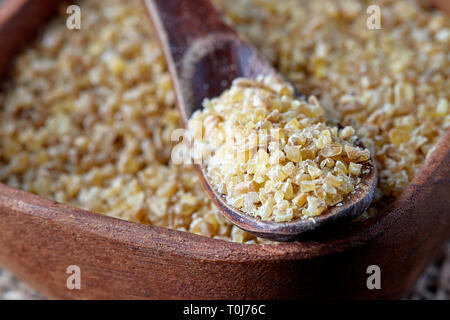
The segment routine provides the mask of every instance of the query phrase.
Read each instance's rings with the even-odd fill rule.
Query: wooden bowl
[[[268,245],[244,245],[212,239],[192,234],[128,222],[73,208],[0,184],[0,263],[37,290],[52,298],[101,298],[201,299],[342,298],[375,299],[401,298],[436,255],[450,235],[450,130],[443,138],[410,185],[389,209],[372,219],[349,226],[346,231],[330,239]],[[50,18],[59,0],[9,0],[0,11],[0,72],[3,72],[15,54],[35,34],[35,30]],[[66,269],[70,265],[78,265],[81,269],[81,290],[69,290],[66,285],[67,277]],[[381,289],[369,290],[366,283],[369,276],[366,269],[371,265],[378,265],[381,271]]]

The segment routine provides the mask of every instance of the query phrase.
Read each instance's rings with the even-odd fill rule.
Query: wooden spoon
[[[218,96],[231,85],[232,81],[238,77],[255,78],[259,75],[274,74],[281,77],[268,62],[259,55],[254,47],[244,41],[233,27],[225,22],[222,16],[208,0],[187,1],[183,0],[144,0],[162,45],[172,79],[177,100],[177,104],[183,126],[187,128],[188,120],[194,111],[201,107],[204,99]],[[219,208],[224,216],[240,228],[260,237],[278,241],[293,241],[320,229],[328,232],[330,228],[355,218],[365,211],[372,201],[376,184],[376,170],[371,160],[363,166],[362,180],[355,192],[347,196],[340,206],[331,207],[319,216],[307,219],[297,219],[287,222],[279,223],[259,220],[227,204],[222,196],[214,189],[201,165],[195,165],[210,198]]]

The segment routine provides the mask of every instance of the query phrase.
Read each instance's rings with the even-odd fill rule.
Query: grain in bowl
[[[263,241],[238,229],[225,220],[206,196],[192,167],[175,165],[171,161],[171,132],[180,126],[169,76],[159,45],[139,1],[82,1],[82,30],[72,31],[65,28],[65,11],[46,28],[40,38],[19,56],[0,95],[0,181],[51,199],[123,219],[195,233],[210,237],[248,243]],[[215,1],[226,13],[230,20],[276,67],[303,95],[317,95],[320,104],[335,121],[355,128],[357,134],[375,157],[380,176],[375,202],[364,216],[372,216],[401,194],[415,175],[439,139],[449,127],[449,38],[450,20],[446,14],[423,7],[414,1],[371,1],[382,8],[382,30],[367,30],[365,9],[370,1],[279,1],[246,0],[226,1]]]

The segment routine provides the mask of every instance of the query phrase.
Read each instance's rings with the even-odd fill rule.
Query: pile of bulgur
[[[337,126],[329,126],[324,115],[325,111],[313,95],[306,101],[295,97],[293,86],[273,75],[253,79],[239,78],[234,80],[230,89],[224,91],[219,97],[204,100],[202,109],[195,112],[189,121],[189,127],[194,137],[192,146],[200,144],[203,166],[212,185],[224,198],[228,204],[252,216],[268,221],[283,222],[298,218],[307,218],[320,215],[331,206],[341,205],[345,197],[356,189],[361,180],[363,164],[371,159],[369,151],[354,145],[357,139],[351,126],[339,130]]]
[[[180,126],[169,76],[158,42],[139,1],[81,1],[82,30],[69,30],[65,27],[66,9],[46,29],[41,38],[18,56],[8,81],[3,84],[0,95],[0,181],[72,205],[123,219],[197,233],[205,236],[241,242],[260,241],[226,222],[203,192],[192,166],[179,166],[171,163],[171,132]],[[405,189],[450,123],[448,104],[450,97],[449,63],[450,19],[446,14],[420,7],[414,0],[392,1],[317,0],[313,1],[283,0],[216,0],[236,27],[305,95],[316,95],[330,117],[357,130],[357,134],[375,157],[379,170],[379,183],[376,195],[377,201],[367,213],[373,214]],[[367,30],[365,9],[370,4],[379,4],[382,11],[382,30]]]
[[[316,95],[330,118],[355,128],[358,136],[375,157],[378,167],[379,180],[375,203],[369,211],[370,216],[400,195],[415,175],[439,139],[450,126],[449,102],[450,98],[450,16],[421,4],[427,1],[403,0],[321,0],[311,1],[283,0],[279,1],[261,0],[217,0],[231,21],[277,68],[303,95]],[[365,12],[370,5],[378,5],[381,10],[381,29],[369,30],[366,24],[369,15]]]

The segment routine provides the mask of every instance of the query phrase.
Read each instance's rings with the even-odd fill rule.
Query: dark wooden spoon
[[[267,61],[260,56],[254,47],[244,41],[234,28],[227,24],[220,13],[216,10],[209,0],[188,1],[184,0],[144,0],[162,45],[172,79],[177,100],[177,104],[183,126],[187,127],[188,120],[194,111],[201,107],[204,99],[215,97],[231,86],[232,81],[238,77],[254,78],[259,75],[274,74],[281,77]],[[278,241],[293,241],[318,230],[327,231],[338,225],[355,218],[365,211],[372,201],[376,184],[376,170],[373,160],[363,165],[364,174],[357,190],[345,198],[341,206],[334,206],[319,216],[307,219],[297,219],[287,222],[279,223],[261,220],[248,215],[227,204],[222,196],[212,187],[201,165],[195,165],[209,196],[220,209],[224,216],[240,228],[260,237]]]

